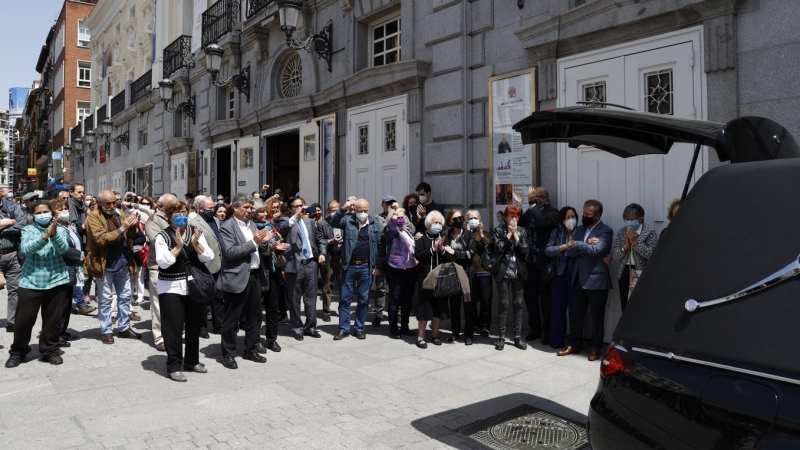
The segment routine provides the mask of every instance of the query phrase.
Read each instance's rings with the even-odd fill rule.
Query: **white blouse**
[[[175,264],[176,258],[171,252],[163,236],[160,232],[155,241],[156,262],[160,268],[166,269]],[[157,294],[168,294],[188,295],[188,289],[186,279],[185,278],[171,281],[158,279],[157,286]],[[205,263],[212,260],[214,255],[203,234],[201,234],[198,241],[200,245],[204,248],[203,254],[198,254],[198,258],[200,262]],[[188,243],[184,238],[184,246],[191,245],[191,239]]]

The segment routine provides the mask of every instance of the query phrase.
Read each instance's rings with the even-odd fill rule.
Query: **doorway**
[[[283,194],[284,201],[293,196],[299,191],[299,152],[300,148],[299,139],[299,130],[294,130],[289,132],[267,136],[266,139],[266,176],[267,182],[271,187],[272,193],[276,189],[280,188]]]
[[[222,195],[229,201],[231,198],[231,178],[232,174],[231,159],[231,146],[216,148],[215,153],[216,173],[215,179],[216,183],[215,187],[215,191],[211,194],[215,196]]]

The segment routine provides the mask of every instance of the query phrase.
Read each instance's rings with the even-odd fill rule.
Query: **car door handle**
[[[728,302],[760,292],[796,276],[800,275],[800,256],[785,267],[766,278],[733,294],[717,299],[699,302],[691,298],[685,302],[685,309],[689,312],[694,312],[698,309]]]

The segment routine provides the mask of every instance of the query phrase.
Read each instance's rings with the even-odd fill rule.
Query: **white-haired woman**
[[[445,238],[442,232],[445,220],[442,214],[434,210],[427,215],[424,221],[425,230],[420,238],[415,241],[415,258],[417,262],[419,280],[424,280],[433,268],[446,261],[445,256]],[[441,345],[442,341],[438,336],[441,321],[448,319],[448,301],[447,297],[436,298],[432,291],[421,289],[418,296],[419,300],[417,313],[418,327],[417,348],[427,348],[425,337],[427,322],[432,320],[432,332],[431,337],[433,345]]]

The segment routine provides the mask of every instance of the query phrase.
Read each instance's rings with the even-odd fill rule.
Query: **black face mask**
[[[592,226],[595,222],[595,218],[593,217],[590,218],[588,217],[583,216],[582,219],[582,225],[587,228]]]
[[[459,217],[452,220],[452,226],[455,228],[462,229],[463,227],[464,221],[463,223],[463,218]]]

